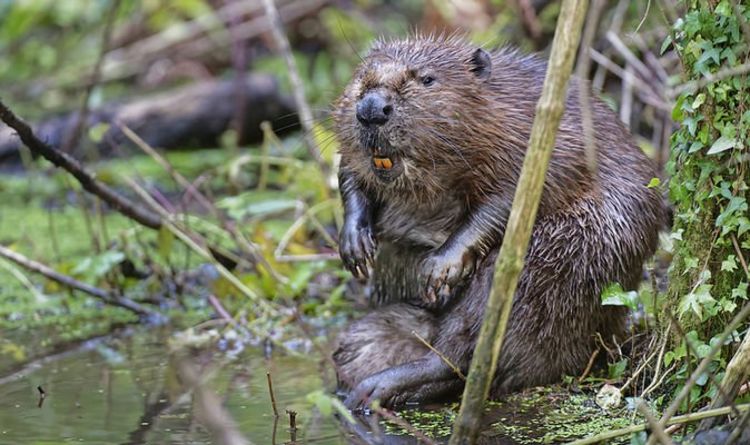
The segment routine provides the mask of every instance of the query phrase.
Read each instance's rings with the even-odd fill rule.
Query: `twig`
[[[28,276],[24,274],[21,270],[9,261],[0,258],[0,268],[6,269],[8,273],[9,273],[14,277],[27,289],[29,293],[35,297],[37,301],[41,301],[45,298],[43,293],[38,290]]]
[[[241,293],[254,302],[263,310],[268,314],[272,316],[278,315],[278,310],[239,280],[235,275],[217,261],[208,249],[200,245],[187,234],[181,230],[170,221],[171,216],[139,185],[129,177],[124,179],[136,193],[156,212],[162,216],[162,224],[189,248],[214,265],[222,276]]]
[[[750,277],[750,272],[748,269],[748,265],[745,259],[736,237],[733,233],[731,236],[732,242],[736,252],[746,276]]]
[[[115,124],[125,136],[139,148],[147,154],[159,164],[177,183],[185,189],[185,192],[194,197],[205,210],[213,214],[217,219],[221,221],[224,229],[235,238],[235,240],[240,247],[244,247],[247,252],[255,262],[263,266],[269,273],[271,277],[280,282],[284,283],[288,281],[286,278],[279,274],[259,252],[259,248],[255,244],[248,240],[239,232],[235,229],[229,226],[216,207],[197,187],[176,170],[172,164],[157,151],[141,138],[127,126],[117,120]]]
[[[710,407],[714,408],[728,404],[732,405],[733,400],[746,380],[750,371],[750,330],[748,330],[738,349],[728,364],[722,381],[717,386],[718,390],[711,403]],[[713,426],[712,422],[704,421],[701,425],[701,429],[707,429]]]
[[[625,60],[628,64],[632,66],[635,70],[644,80],[649,81],[652,77],[650,70],[646,66],[630,49],[620,38],[616,33],[610,31],[606,33],[606,38],[613,47]],[[658,93],[658,90],[653,92]]]
[[[712,347],[709,352],[690,376],[683,386],[680,392],[674,399],[662,416],[659,423],[662,427],[668,424],[669,419],[676,413],[685,397],[689,394],[693,386],[699,377],[705,372],[713,358],[721,349],[725,340],[750,313],[750,303],[747,303],[725,328],[717,342]],[[732,406],[726,409],[732,410]]]
[[[284,262],[288,263],[301,262],[326,261],[333,261],[341,259],[338,253],[320,253],[318,254],[311,254],[289,255],[283,255],[275,257],[276,261],[280,263]]]
[[[590,68],[590,59],[589,50],[592,46],[597,29],[600,16],[605,4],[605,0],[593,0],[588,13],[578,53],[578,60],[576,70],[579,81],[579,105],[581,113],[586,159],[589,171],[596,178],[597,166],[597,157],[591,105],[590,88],[590,83],[587,81]]]
[[[435,348],[414,330],[412,330],[411,333],[413,335],[430,350],[440,357],[441,360],[448,365],[461,380],[465,381],[466,377],[458,367],[451,361],[441,352]]]
[[[651,8],[651,4],[652,0],[648,0],[645,13],[644,14],[641,20],[634,31],[633,32],[634,34],[637,33],[645,22],[649,14]]]
[[[626,64],[625,69],[625,74],[622,86],[620,106],[620,119],[627,128],[631,130],[631,121],[633,101],[633,81],[636,77],[629,65]]]
[[[538,42],[542,36],[542,28],[533,5],[532,5],[530,0],[517,0],[519,9],[520,9],[522,22],[526,30],[533,41]]]
[[[655,94],[650,86],[635,75],[632,79],[633,84],[639,91],[641,100],[645,103],[663,111],[671,112],[672,106],[659,96]],[[626,76],[626,71],[602,54],[592,48],[590,52],[592,60],[604,67],[617,76],[624,80]]]
[[[701,89],[710,84],[724,79],[746,74],[750,71],[750,63],[746,63],[736,66],[723,68],[716,72],[708,74],[704,78],[697,80],[686,82],[668,90],[667,97],[674,99],[681,95],[683,93]]]
[[[329,167],[325,160],[321,156],[320,151],[314,139],[314,134],[312,124],[314,121],[310,108],[306,101],[303,82],[302,83],[296,63],[292,54],[289,42],[283,30],[283,24],[273,0],[263,0],[265,10],[267,18],[271,25],[272,34],[277,46],[283,57],[286,63],[295,101],[297,106],[300,118],[300,124],[304,132],[303,139],[310,155],[318,164],[325,178],[328,178],[330,171]]]
[[[586,367],[581,375],[578,379],[579,382],[581,382],[587,377],[590,372],[592,368],[596,358],[600,352],[602,348],[597,348],[591,355]]]
[[[717,389],[717,393],[714,397],[713,404],[709,407],[712,408],[726,405],[727,403],[732,407],[734,407],[733,398],[728,395],[735,392],[737,388],[730,389],[723,387],[722,382],[718,381],[716,375],[712,373],[708,373],[708,377]],[[677,333],[680,338],[684,339],[687,351],[694,356],[699,357],[697,350],[678,322],[671,313],[668,313],[671,322],[670,324]],[[726,380],[726,375],[731,375],[730,369],[731,361],[727,368],[727,372],[725,375],[725,382]],[[688,412],[690,409],[690,399],[688,399]],[[688,361],[688,373],[690,370],[690,364]]]
[[[6,124],[17,132],[21,140],[34,154],[42,156],[56,166],[65,170],[75,177],[84,189],[100,198],[123,215],[145,226],[155,229],[161,228],[161,220],[159,216],[144,209],[96,179],[94,175],[84,169],[80,163],[73,157],[54,148],[39,139],[25,122],[18,117],[0,100],[0,119]]]
[[[270,372],[267,372],[266,374],[269,393],[273,411],[275,417],[278,418],[279,416],[276,403],[275,394],[274,395],[272,380]]]
[[[668,333],[669,333],[671,329],[671,325],[672,321],[670,320],[663,334],[662,344],[657,358],[656,365],[656,369],[652,377],[652,383],[643,390],[641,394],[641,398],[645,398],[645,396],[655,389],[661,381],[660,376],[663,358],[665,352],[669,337]]]
[[[90,79],[85,88],[84,96],[79,109],[74,126],[70,131],[62,144],[61,151],[68,153],[78,144],[83,129],[87,122],[90,109],[89,104],[92,92],[99,83],[103,61],[109,48],[112,34],[113,26],[120,4],[120,0],[114,0],[107,15],[102,34],[100,51],[91,75]]]
[[[667,434],[662,426],[660,426],[652,411],[643,400],[639,400],[637,404],[637,409],[645,418],[651,431],[651,436],[656,438],[662,445],[673,445],[673,442]]]
[[[104,290],[79,281],[69,276],[62,274],[43,264],[32,260],[4,246],[0,245],[0,256],[5,258],[29,270],[40,274],[49,279],[72,289],[78,290],[99,299],[108,304],[126,309],[142,316],[156,316],[157,313],[127,298],[115,296],[111,293]]]
[[[724,445],[732,445],[739,439],[741,434],[745,431],[748,426],[750,426],[750,409],[744,413],[742,417],[737,423],[735,427],[730,435]]]
[[[373,407],[372,410],[380,415],[384,418],[400,427],[416,438],[418,442],[422,442],[428,445],[437,445],[434,441],[418,429],[405,420],[399,417],[392,412],[382,407]]]
[[[654,357],[658,353],[654,352],[647,358],[643,362],[623,385],[619,388],[620,394],[624,394],[625,389],[636,379]]]
[[[237,145],[242,145],[245,141],[244,128],[247,97],[244,81],[247,64],[247,39],[242,38],[237,31],[237,27],[241,24],[242,14],[235,14],[230,17],[227,24],[232,42],[232,63],[234,72],[235,94],[234,100],[235,104],[234,114],[231,125],[234,129],[236,133],[236,141]],[[236,3],[245,3],[241,0],[225,0],[224,2],[227,6]]]
[[[338,201],[333,199],[329,199],[316,204],[306,209],[302,215],[294,221],[283,235],[279,243],[274,251],[274,258],[277,260],[290,257],[284,255],[283,253],[289,243],[298,230],[303,226],[308,219],[312,221],[317,221],[315,216],[318,212],[336,205]],[[317,230],[326,242],[334,248],[337,244],[324,229],[318,221],[318,225],[314,224]],[[305,206],[304,202],[298,201],[301,206]],[[301,256],[295,256],[296,259]]]
[[[629,0],[619,0],[616,6],[608,29],[613,32],[619,33],[622,27],[630,2]],[[606,78],[606,68],[599,63],[592,80],[592,88],[596,93],[601,92]],[[605,57],[610,57],[611,55],[612,48],[608,47],[605,51]]]
[[[586,438],[570,442],[566,445],[587,445],[599,443],[606,443],[606,441],[614,438],[646,430],[649,424],[644,423],[620,429],[609,431]],[[688,423],[698,421],[707,418],[725,415],[731,413],[731,408],[726,407],[716,409],[703,411],[673,417],[665,424],[670,425]],[[750,404],[737,405],[737,411],[744,412],[750,410]]]
[[[231,324],[235,324],[235,321],[214,294],[210,294],[208,297],[209,304],[215,309],[219,316],[227,322]]]
[[[297,429],[296,420],[297,412],[292,410],[285,410],[289,417],[289,425],[290,439],[291,443],[295,443],[297,439],[296,434],[297,436]]]

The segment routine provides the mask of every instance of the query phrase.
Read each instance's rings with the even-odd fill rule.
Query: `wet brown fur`
[[[361,392],[360,397],[381,395],[386,406],[453,395],[462,387],[454,374],[441,368],[433,354],[410,333],[414,329],[465,372],[469,366],[491,281],[492,271],[525,152],[546,69],[545,61],[505,48],[491,52],[492,72],[486,80],[475,75],[472,57],[477,48],[459,37],[417,37],[404,40],[378,42],[367,56],[336,105],[334,114],[340,143],[342,189],[345,205],[353,192],[367,203],[378,250],[371,281],[377,301],[384,304],[351,326],[339,338],[334,358],[341,385]],[[528,386],[558,381],[562,375],[580,373],[594,349],[596,332],[607,338],[622,332],[625,312],[620,308],[601,306],[600,293],[609,283],[618,282],[626,289],[637,288],[643,263],[655,250],[658,228],[665,215],[658,192],[645,186],[656,172],[609,107],[599,100],[592,100],[598,171],[593,175],[587,167],[578,98],[579,81],[572,80],[525,264],[515,297],[505,341],[492,388],[493,397]],[[461,285],[451,290],[450,299],[436,303],[426,301],[418,273],[423,256],[437,250],[467,224],[488,235],[479,237],[474,248],[478,255],[476,271]],[[353,109],[364,93],[376,89],[393,100],[393,116],[375,135],[364,136]],[[378,179],[371,170],[371,145],[378,144],[403,163],[404,173],[388,184]],[[418,81],[428,74],[436,81],[427,87]]]

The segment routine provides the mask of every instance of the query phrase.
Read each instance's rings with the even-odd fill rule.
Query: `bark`
[[[482,413],[500,352],[515,290],[522,268],[543,188],[544,179],[552,152],[559,123],[563,113],[568,81],[571,74],[588,4],[588,0],[564,0],[558,21],[541,98],[538,103],[527,152],[517,186],[507,227],[495,271],[492,290],[489,297],[465,389],[459,414],[455,423],[450,445],[476,443]]]
[[[750,376],[750,331],[747,331],[739,349],[727,366],[726,372],[720,386],[720,389],[712,401],[711,408],[717,408],[731,404],[738,393],[742,385],[747,383]],[[700,426],[700,430],[707,430],[714,426],[716,422],[716,418],[710,418],[703,421]]]

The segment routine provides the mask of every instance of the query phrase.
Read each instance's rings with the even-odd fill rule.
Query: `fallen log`
[[[243,90],[238,91],[238,84],[234,79],[205,81],[170,91],[134,100],[109,103],[90,111],[85,126],[86,130],[100,123],[111,124],[118,121],[130,128],[151,146],[163,149],[205,148],[218,146],[221,135],[230,127],[236,112],[237,98],[244,93],[243,127],[241,133],[244,139],[242,143],[259,142],[262,138],[260,122],[269,121],[276,132],[287,132],[297,128],[298,121],[293,100],[280,92],[276,79],[269,75],[253,74],[246,77]],[[43,120],[32,126],[37,134],[50,145],[60,147],[76,126],[78,119],[78,111]],[[73,148],[76,154],[85,153],[85,149],[94,146],[99,154],[104,155],[129,151],[132,147],[129,139],[115,125],[111,125],[102,138],[96,143],[84,136],[78,146]],[[4,126],[0,130],[0,165],[18,162],[21,142],[13,130]]]

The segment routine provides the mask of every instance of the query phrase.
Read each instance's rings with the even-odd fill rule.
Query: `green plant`
[[[673,381],[680,386],[713,343],[723,340],[717,337],[733,313],[747,301],[748,274],[747,263],[750,246],[750,220],[748,216],[748,136],[750,132],[750,95],[747,75],[722,76],[723,72],[748,61],[750,48],[750,27],[750,7],[727,0],[716,2],[689,0],[687,14],[676,22],[673,34],[663,48],[673,43],[679,55],[687,76],[686,91],[680,95],[672,112],[673,119],[681,125],[672,138],[672,156],[668,167],[671,178],[669,185],[670,196],[675,208],[675,222],[673,234],[675,250],[665,308],[672,311],[687,334],[664,357],[666,366],[676,361],[679,365]],[[724,347],[709,368],[711,375],[724,368],[732,351],[731,347]],[[716,390],[701,377],[690,399],[705,396]],[[730,346],[741,338],[732,335],[725,343]],[[710,83],[705,80],[707,76],[715,76],[719,79]]]

